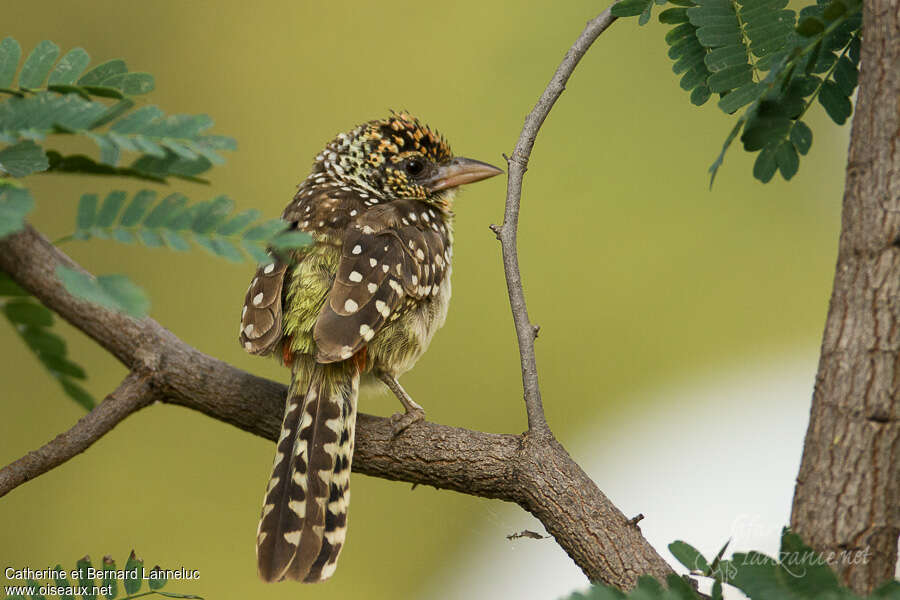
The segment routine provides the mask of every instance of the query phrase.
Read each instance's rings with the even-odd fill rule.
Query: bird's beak
[[[439,165],[436,171],[423,183],[430,192],[434,192],[482,180],[501,174],[502,170],[487,163],[468,158],[456,157],[446,163]]]

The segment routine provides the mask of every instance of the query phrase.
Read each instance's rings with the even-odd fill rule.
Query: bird
[[[282,425],[257,531],[257,561],[260,578],[268,582],[287,580],[314,582],[326,580],[334,573],[346,536],[349,484],[360,383],[381,382],[395,394],[406,410],[391,417],[395,437],[424,417],[424,411],[400,385],[398,378],[413,367],[445,321],[451,293],[450,281],[453,246],[453,200],[460,186],[497,176],[502,170],[485,162],[454,156],[444,136],[408,113],[392,111],[387,118],[369,121],[335,137],[315,159],[310,175],[301,183],[282,216],[292,229],[310,234],[311,244],[284,252],[270,250],[271,262],[259,265],[246,294],[241,316],[239,343],[252,355],[274,354],[291,372]]]

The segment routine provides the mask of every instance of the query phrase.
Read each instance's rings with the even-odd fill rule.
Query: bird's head
[[[317,158],[313,176],[324,172],[332,179],[363,189],[384,200],[415,199],[447,207],[458,186],[488,178],[503,172],[499,169],[486,163],[453,155],[447,142],[441,135],[405,112],[400,112],[382,120],[370,121],[336,137]]]

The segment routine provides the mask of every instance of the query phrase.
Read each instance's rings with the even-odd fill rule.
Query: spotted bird
[[[452,201],[459,186],[498,175],[501,169],[475,160],[453,156],[448,144],[438,133],[406,113],[393,113],[389,118],[367,122],[333,139],[317,157],[310,173],[282,214],[292,227],[312,235],[313,243],[283,255],[272,252],[272,263],[259,267],[248,289],[242,311],[240,342],[250,354],[276,354],[292,372],[282,427],[261,514],[257,538],[258,571],[264,581],[297,580],[316,583],[332,576],[346,536],[349,482],[360,379],[384,382],[402,402],[406,413],[394,417],[395,435],[424,416],[424,411],[402,388],[397,378],[413,367],[445,320],[451,293]]]

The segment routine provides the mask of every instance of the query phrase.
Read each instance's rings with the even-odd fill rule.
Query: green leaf
[[[56,377],[64,376],[82,380],[86,379],[87,375],[83,368],[70,360],[64,356],[54,355],[47,355],[45,354],[40,356],[40,360],[47,369]]]
[[[264,247],[257,242],[242,240],[242,248],[259,264],[267,263],[271,262],[271,257],[267,252]]]
[[[101,84],[108,78],[128,72],[125,62],[120,59],[114,59],[100,64],[90,70],[77,81],[77,84],[83,86],[97,86]]]
[[[803,121],[796,121],[793,126],[790,133],[790,139],[798,152],[802,155],[806,155],[811,146],[812,140],[812,131]]]
[[[719,108],[727,114],[732,114],[739,108],[757,100],[765,90],[765,84],[751,82],[731,91],[722,97],[718,103]]]
[[[120,90],[127,95],[140,95],[148,93],[154,89],[155,85],[153,76],[148,73],[134,72],[129,73],[124,73],[112,76],[104,80],[103,85],[115,88]]]
[[[28,292],[24,290],[17,284],[4,272],[0,271],[0,296],[15,297],[29,296]]]
[[[128,167],[115,167],[98,163],[88,156],[80,155],[63,156],[54,151],[48,151],[47,155],[49,162],[48,172],[74,173],[92,175],[120,176],[155,182],[165,182],[164,176],[153,175]]]
[[[190,179],[197,181],[196,176],[210,169],[213,165],[207,158],[201,157],[195,160],[183,159],[172,152],[167,152],[165,158],[159,158],[152,156],[143,156],[132,164],[131,168],[141,172],[162,177],[173,175]]]
[[[287,228],[288,224],[284,221],[280,219],[272,219],[253,227],[244,232],[243,237],[245,240],[254,241],[268,240]]]
[[[102,228],[109,228],[114,222],[127,198],[126,192],[122,191],[112,191],[106,198],[97,215],[96,226]]]
[[[11,88],[21,55],[21,48],[17,41],[11,37],[5,37],[0,44],[0,88]]]
[[[15,324],[20,324],[38,327],[46,327],[52,325],[53,321],[52,315],[49,310],[44,307],[29,300],[24,300],[9,301],[4,304],[0,305],[8,320]]]
[[[789,141],[785,140],[778,145],[775,155],[777,166],[785,180],[790,180],[796,173],[799,167],[799,158],[796,150],[793,144]]]
[[[138,224],[144,217],[148,209],[156,200],[156,193],[151,190],[140,190],[133,198],[123,213],[119,224],[124,227],[132,227]]]
[[[34,202],[28,190],[23,188],[16,188],[8,186],[0,187],[0,238],[18,231],[24,228],[25,222],[25,217],[33,208]]]
[[[24,140],[0,150],[0,173],[5,172],[14,177],[23,177],[32,173],[43,171],[49,169],[49,161],[42,148],[30,140]]]
[[[710,71],[715,72],[728,68],[748,64],[747,51],[743,45],[736,45],[712,49],[708,53],[705,60],[706,64]]]
[[[638,21],[639,26],[646,25],[650,21],[652,9],[652,3],[640,14]]]
[[[653,0],[623,0],[615,4],[611,9],[611,14],[616,17],[625,17],[636,16],[642,14],[652,6]]]
[[[685,90],[691,90],[696,87],[702,85],[706,85],[708,74],[705,67],[697,67],[685,73],[680,82],[680,86]]]
[[[157,565],[150,571],[149,588],[152,590],[158,590],[164,587],[167,582],[164,571]]]
[[[124,586],[127,594],[132,595],[136,593],[140,590],[142,580],[141,576],[143,568],[143,561],[136,557],[134,550],[132,550],[125,566],[125,570],[131,572],[136,573],[138,577],[128,577],[124,579]]]
[[[778,166],[774,149],[772,145],[767,145],[760,152],[754,164],[753,171],[754,177],[765,183],[771,180]]]
[[[710,98],[711,92],[709,88],[705,86],[698,86],[691,92],[690,100],[693,104],[698,106],[702,105]]]
[[[198,234],[207,234],[224,221],[225,217],[233,210],[234,204],[232,200],[226,196],[218,196],[202,207],[195,216],[191,225],[191,229]]]
[[[145,316],[149,307],[149,301],[144,292],[124,275],[106,275],[97,277],[63,266],[58,266],[56,272],[57,276],[61,281],[68,292],[74,296],[110,309],[125,313],[135,318],[141,318]]]
[[[88,129],[94,129],[118,119],[132,108],[136,103],[130,99],[121,99],[113,105],[108,108],[105,112],[89,125]]]
[[[702,573],[709,573],[709,565],[707,561],[700,552],[688,543],[681,541],[676,541],[669,544],[668,549],[679,562],[691,571],[698,571]]]
[[[216,233],[223,236],[230,236],[238,233],[248,226],[252,222],[256,220],[261,216],[261,212],[256,209],[248,209],[235,215],[231,218],[217,227]]]
[[[849,47],[848,55],[850,59],[854,66],[858,66],[860,61],[861,51],[861,38],[857,35],[855,35]]]
[[[80,87],[91,95],[104,98],[123,99],[124,95],[119,89],[107,86],[84,85]]]
[[[79,572],[79,585],[86,588],[89,592],[81,596],[85,600],[95,600],[96,595],[91,593],[90,592],[96,584],[95,579],[87,577],[88,569],[92,567],[90,557],[86,556],[77,562],[76,567]]]
[[[796,29],[797,33],[805,37],[812,37],[821,33],[825,30],[825,26],[823,22],[817,18],[813,17],[808,17],[801,19]]]
[[[748,120],[741,137],[745,150],[750,151],[760,150],[767,145],[774,144],[787,136],[792,124],[791,119],[775,114],[760,116]]]
[[[307,245],[312,242],[312,238],[309,233],[298,231],[286,231],[275,236],[270,241],[271,247],[278,249],[290,249],[299,248]]]
[[[45,595],[39,593],[39,589],[40,587],[36,581],[32,579],[27,579],[26,582],[27,586],[35,590],[34,593],[30,594],[29,597],[32,600],[47,600]]]
[[[689,20],[686,12],[687,8],[682,7],[672,8],[662,11],[658,16],[659,22],[665,24],[676,24],[689,22]]]
[[[802,542],[798,536],[785,527],[782,533],[780,556],[781,560],[779,570],[781,575],[780,580],[791,597],[810,600],[817,600],[831,593],[837,594],[841,591],[841,586],[836,575],[828,565],[821,555]]]
[[[69,84],[73,84],[90,62],[90,58],[87,52],[81,48],[75,48],[66,53],[50,74],[48,81],[49,85]]]
[[[819,92],[818,99],[820,103],[825,109],[827,113],[838,125],[843,125],[852,112],[852,106],[849,98],[834,81],[825,81]]]
[[[66,576],[61,577],[55,577],[54,580],[55,585],[64,589],[68,588],[73,586]],[[61,594],[59,597],[63,600],[75,600],[74,596],[67,594]],[[65,572],[61,564],[57,564],[53,570],[58,573],[63,573]]]
[[[744,64],[726,68],[709,76],[707,84],[711,91],[720,93],[732,90],[748,84],[753,84],[752,75],[752,70],[749,64]]]
[[[685,23],[677,26],[668,31],[664,39],[670,45],[675,46],[679,42],[689,38],[696,40],[696,27],[689,23]]]
[[[684,577],[674,574],[670,574],[666,579],[668,590],[668,594],[665,595],[666,598],[671,598],[671,600],[699,600],[699,596],[695,592],[693,588]]]
[[[90,411],[94,408],[95,402],[92,396],[83,388],[79,385],[65,378],[60,378],[59,380],[65,393],[72,399],[86,410]]]
[[[890,581],[877,588],[870,597],[870,600],[900,600],[900,581]]]
[[[80,230],[87,230],[94,226],[97,218],[98,196],[95,194],[83,194],[80,199],[77,210],[77,228]]]
[[[38,88],[42,86],[59,54],[59,46],[48,40],[44,40],[37,45],[34,50],[30,53],[23,66],[19,76],[19,87],[24,88]]]
[[[102,579],[103,587],[107,588],[108,592],[104,594],[105,598],[108,600],[113,600],[118,594],[118,581],[116,577],[116,565],[113,559],[109,556],[105,556],[103,560],[103,577]]]
[[[847,56],[842,56],[836,64],[833,76],[835,82],[843,94],[848,98],[854,91],[858,82],[858,71],[856,67]]]
[[[24,340],[31,350],[36,353],[46,355],[61,356],[66,354],[66,345],[64,340],[57,335],[43,328],[32,328],[28,327],[20,332]]]

